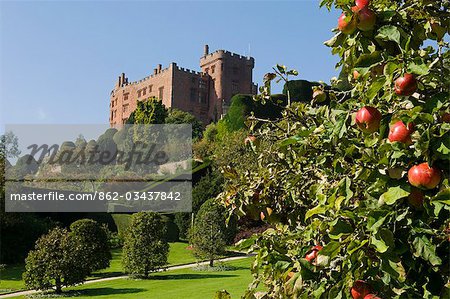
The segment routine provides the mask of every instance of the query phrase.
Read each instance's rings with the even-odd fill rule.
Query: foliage
[[[130,115],[126,122],[128,124],[163,124],[168,114],[167,108],[163,105],[162,101],[155,98],[149,98],[144,101],[137,101],[137,107]]]
[[[376,13],[377,23],[373,31],[363,32],[358,30],[348,35],[338,32],[327,44],[341,59],[338,65],[344,75],[335,81],[329,92],[330,103],[326,106],[315,103],[292,103],[283,113],[283,120],[253,124],[255,137],[264,145],[246,149],[256,157],[256,163],[242,163],[236,167],[224,168],[226,186],[221,198],[231,214],[261,218],[274,227],[261,234],[242,242],[241,246],[257,253],[252,270],[255,278],[244,298],[254,298],[260,283],[265,286],[264,298],[350,298],[349,289],[357,279],[365,280],[381,298],[445,298],[449,292],[449,276],[450,206],[449,198],[450,124],[441,121],[442,114],[449,111],[450,70],[448,44],[442,38],[441,31],[449,32],[449,1],[400,1],[374,0],[369,7]],[[421,191],[425,199],[419,208],[409,205],[408,198],[412,190],[406,174],[410,166],[426,162],[441,169],[442,179],[438,188]],[[379,130],[370,134],[365,134],[355,126],[354,113],[365,105],[377,108],[383,116]],[[398,142],[388,143],[389,125],[399,119],[405,123],[414,123],[413,143],[409,145]],[[405,73],[413,73],[419,81],[419,89],[411,96],[400,96],[394,93],[394,81]],[[285,79],[289,71],[283,66],[277,66],[277,74],[267,76],[259,99],[267,101],[270,96],[270,82],[277,78]],[[339,8],[349,12],[354,1],[323,0],[322,5]],[[323,245],[314,264],[304,258],[313,245]],[[350,84],[350,90],[342,91],[336,87],[342,86],[343,78]],[[392,170],[399,170],[400,176],[392,176]],[[353,78],[353,69],[359,73],[358,79]]]
[[[122,264],[125,272],[135,275],[142,276],[147,279],[149,274],[159,269],[167,264],[167,259],[169,246],[165,238],[165,228],[162,217],[158,214],[153,212],[140,212],[132,215],[130,225],[127,231],[124,243]]]
[[[87,274],[83,266],[78,260],[84,253],[77,246],[77,242],[69,233],[66,229],[55,228],[45,235],[44,235],[36,242],[36,246],[34,250],[30,251],[26,260],[26,270],[23,275],[26,286],[31,289],[46,290],[54,287],[57,293],[62,293],[62,287],[72,286],[81,283],[85,280]]]
[[[305,80],[292,80],[285,83],[283,89],[283,94],[287,96],[289,90],[289,95],[292,101],[306,102],[310,102],[312,100],[313,94],[313,86],[317,86],[321,84],[313,82],[312,82]]]
[[[179,229],[175,222],[174,221],[175,216],[173,215],[161,215],[165,228],[165,232],[166,232],[164,237],[167,242],[175,242],[179,240]]]
[[[254,101],[252,95],[247,95],[240,94],[233,96],[229,110],[223,119],[219,121],[218,126],[219,136],[224,137],[227,132],[231,132],[246,128],[245,121],[249,115],[253,115],[258,118],[275,119],[281,117],[281,112],[288,101],[284,95],[272,95],[270,101],[264,102],[260,102]]]
[[[35,242],[41,235],[47,233],[50,228],[54,227],[55,223],[49,219],[43,219],[38,217],[32,213],[8,213],[4,212],[4,191],[2,190],[0,201],[0,234],[1,238],[0,247],[0,263],[12,264],[11,263],[23,262],[29,250],[33,248]]]
[[[211,198],[215,198],[222,190],[223,180],[223,176],[217,171],[208,171],[197,183],[192,190],[192,212],[197,213],[202,205],[204,203]]]
[[[191,225],[191,213],[183,212],[179,212],[175,214],[174,218],[174,222],[177,226],[179,231],[179,238],[185,241],[188,237],[188,232]]]
[[[214,199],[210,199],[203,204],[200,209],[194,220],[194,224],[190,231],[189,238],[190,244],[192,244],[194,256],[200,259],[206,259],[210,261],[210,265],[212,268],[214,260],[225,253],[225,246],[230,236],[230,228],[226,228],[225,215],[225,209],[214,201]]]
[[[78,248],[84,253],[79,257],[78,261],[86,270],[89,273],[109,267],[112,258],[108,242],[108,236],[105,228],[95,221],[91,219],[81,219],[74,222],[70,225],[71,234],[77,242]]]
[[[185,112],[178,109],[173,108],[169,110],[169,113],[165,121],[166,124],[191,124],[192,126],[192,139],[194,140],[198,139],[202,137],[203,126],[202,122],[198,120],[195,116],[188,112]]]
[[[19,156],[21,152],[18,148],[18,140],[17,136],[15,136],[13,132],[9,131],[4,134],[0,135],[0,157],[3,158],[17,157]]]

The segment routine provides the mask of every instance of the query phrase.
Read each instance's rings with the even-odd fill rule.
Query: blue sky
[[[153,1],[121,2],[115,1],[77,2],[0,2],[0,72],[1,124],[16,123],[93,124],[108,123],[109,93],[120,73],[124,71],[132,82],[149,74],[159,62],[165,66],[174,61],[183,67],[199,70],[199,60],[205,43],[210,44],[210,50],[224,49],[241,54],[248,55],[250,44],[250,53],[255,59],[254,82],[261,83],[262,76],[278,63],[297,69],[302,79],[327,81],[336,74],[334,66],[338,59],[322,43],[332,36],[331,28],[336,27],[339,12],[319,8],[318,1],[305,1]]]

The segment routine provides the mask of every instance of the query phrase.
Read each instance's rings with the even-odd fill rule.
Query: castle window
[[[114,107],[114,99],[111,103],[111,107]]]
[[[206,84],[204,80],[202,79],[200,79],[199,82],[199,88],[201,89],[205,89],[206,88]]]
[[[129,96],[129,93],[125,93],[127,94],[124,94],[123,99],[124,97],[124,101],[127,101]]]
[[[163,101],[161,100],[163,100],[164,87],[160,87],[159,90],[159,100]]]
[[[111,112],[110,119],[112,120],[114,118],[114,114],[112,110]]]
[[[137,92],[137,96],[138,98],[141,97],[141,90],[138,90]]]
[[[123,106],[123,112],[127,112],[128,110],[129,105],[127,104]]]
[[[213,74],[215,71],[215,65],[211,66],[211,73]]]
[[[210,73],[209,72],[209,68],[206,68],[205,71],[206,74]]]
[[[143,88],[143,90],[142,94],[145,95],[146,95],[146,93],[147,89],[145,88]]]
[[[196,101],[197,91],[195,88],[191,88],[190,93],[190,100],[191,102],[195,102]]]
[[[199,91],[198,95],[198,99],[199,103],[203,104],[206,103],[206,93],[202,91]]]
[[[151,93],[152,91],[152,89],[153,85],[149,85],[148,90],[149,88],[148,92]]]

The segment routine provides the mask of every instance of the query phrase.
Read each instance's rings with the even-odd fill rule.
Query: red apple
[[[356,0],[355,3],[357,7],[361,9],[366,8],[369,4],[370,0]]]
[[[381,298],[374,294],[369,294],[365,296],[364,299],[381,299]]]
[[[415,187],[426,189],[433,189],[439,185],[441,178],[441,171],[436,167],[431,167],[425,162],[414,166],[409,169],[408,174],[408,180],[411,185]]]
[[[351,289],[351,294],[353,299],[364,299],[364,297],[371,293],[371,288],[369,284],[362,280],[358,280],[356,281],[355,281]]]
[[[338,20],[338,29],[345,34],[351,34],[355,31],[357,26],[357,22],[356,17],[352,15],[347,17],[345,13],[342,13]],[[351,18],[348,20],[346,19]]]
[[[400,120],[391,125],[388,137],[389,142],[399,142],[404,143],[408,145],[412,143],[411,135],[413,131],[413,127],[414,127],[412,123],[408,123],[407,127],[401,120]]]
[[[371,10],[367,8],[362,8],[364,9],[360,9],[357,13],[358,19],[358,23],[357,27],[362,31],[369,31],[373,29],[376,23],[376,17],[375,13]]]
[[[424,195],[421,190],[420,190],[416,188],[412,188],[410,195],[408,197],[408,203],[416,209],[418,210],[422,210],[423,209]]]
[[[314,262],[317,256],[319,251],[322,250],[323,247],[321,245],[317,245],[313,247],[312,247],[310,251],[306,254],[305,259],[309,262],[314,264]]]
[[[446,113],[442,114],[441,119],[441,121],[446,123],[450,123],[450,113],[444,112]]]
[[[405,73],[403,77],[399,77],[395,82],[395,91],[397,95],[404,96],[409,96],[411,95],[417,90],[418,86],[417,81],[414,75],[413,74]]]
[[[380,112],[375,108],[368,106],[366,106],[362,108],[356,113],[356,123],[361,130],[366,133],[372,133],[378,130],[380,125],[380,123],[382,116]]]
[[[327,97],[326,93],[322,90],[319,89],[319,90],[314,91],[313,96],[313,98],[315,101],[320,103],[325,101]]]

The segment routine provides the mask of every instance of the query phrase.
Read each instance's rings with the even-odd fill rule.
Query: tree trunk
[[[148,266],[145,266],[144,272],[144,276],[147,280],[149,273]]]
[[[214,259],[210,259],[209,264],[210,267],[213,267]]]
[[[56,294],[60,294],[62,293],[62,289],[61,282],[60,278],[56,278],[55,281],[55,292]]]

